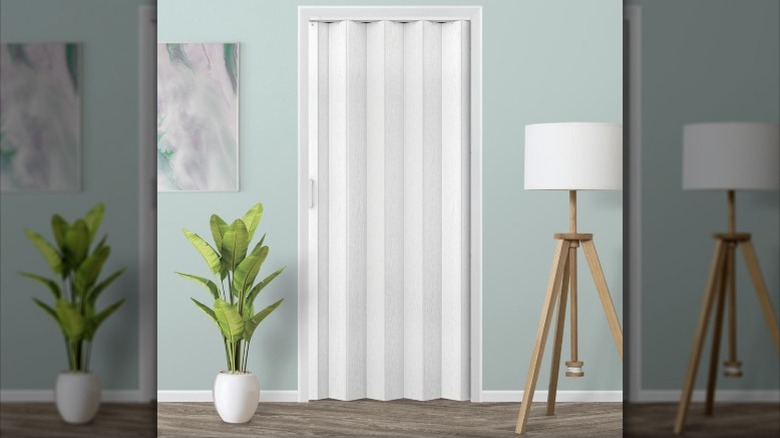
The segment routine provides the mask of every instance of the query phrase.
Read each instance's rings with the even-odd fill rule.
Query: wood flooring
[[[5,438],[118,438],[133,437],[144,438],[157,436],[156,425],[156,404],[124,403],[106,403],[102,404],[96,418],[90,423],[86,425],[70,425],[61,420],[53,403],[2,403],[0,407],[0,437]]]
[[[149,437],[225,438],[232,437],[513,437],[519,403],[472,403],[441,400],[422,402],[404,400],[389,402],[365,400],[350,402],[323,400],[305,404],[287,403],[260,403],[252,422],[242,425],[232,425],[221,422],[211,403],[162,403],[157,406],[146,404],[103,404],[96,419],[88,426],[72,426],[61,421],[52,403],[20,403],[0,405],[0,436],[4,438],[94,437],[98,438]],[[546,417],[544,403],[533,403],[526,437],[590,437],[607,438],[624,436],[630,438],[673,437],[672,426],[677,403],[623,405],[619,403],[558,403],[555,417]],[[691,404],[684,438],[711,438],[732,437],[759,438],[780,436],[780,406],[776,404],[716,404],[714,416],[704,416],[703,404]]]
[[[776,403],[746,403],[734,404],[716,403],[713,416],[704,415],[704,403],[692,403],[689,409],[683,438],[749,438],[780,437],[780,406]],[[656,404],[625,404],[624,409],[624,424],[625,438],[636,438],[677,437],[672,431],[677,408],[677,403],[661,403]]]
[[[260,403],[253,419],[248,424],[236,425],[222,423],[211,403],[161,403],[158,407],[158,432],[160,437],[214,438],[231,437],[489,437],[516,437],[514,431],[519,403],[475,403],[440,400],[423,402],[404,400],[385,402],[366,400],[347,402],[323,400],[305,404],[285,403]],[[622,403],[558,403],[555,417],[545,417],[545,403],[533,403],[525,437],[589,437],[612,438],[622,436]]]

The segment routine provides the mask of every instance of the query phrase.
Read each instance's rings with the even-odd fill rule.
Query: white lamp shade
[[[544,123],[525,126],[525,146],[524,189],[532,190],[620,190],[622,186],[622,151],[623,139],[622,126],[618,124],[598,123]]]
[[[777,124],[736,122],[706,123],[684,125],[683,130],[683,188],[687,190],[777,190],[780,184],[778,173],[780,169],[780,130]]]

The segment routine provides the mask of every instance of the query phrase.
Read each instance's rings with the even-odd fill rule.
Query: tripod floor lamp
[[[735,190],[777,190],[780,185],[780,130],[776,124],[752,123],[706,123],[685,125],[683,132],[683,188],[687,190],[723,190],[727,192],[728,208],[728,232],[714,233],[715,247],[687,370],[674,426],[674,433],[682,434],[709,321],[714,314],[714,324],[704,413],[712,415],[724,315],[728,307],[728,356],[724,364],[724,374],[728,377],[741,377],[741,361],[737,359],[736,336],[736,296],[735,263],[737,248],[741,248],[746,265],[776,349],[780,354],[780,335],[766,284],[761,272],[750,234],[736,232],[735,207]]]
[[[535,342],[516,425],[516,434],[525,432],[547,337],[556,304],[558,309],[553,346],[547,406],[547,416],[554,413],[567,304],[570,308],[570,330],[571,360],[566,361],[566,377],[583,377],[583,363],[578,356],[577,327],[577,248],[582,247],[606,317],[619,353],[622,360],[622,332],[595,247],[592,234],[579,233],[576,226],[576,190],[619,190],[622,186],[622,127],[616,124],[596,123],[549,123],[525,126],[525,190],[569,190],[569,232],[554,234],[556,242],[552,265]]]

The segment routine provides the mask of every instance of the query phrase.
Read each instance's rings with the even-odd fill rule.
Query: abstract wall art
[[[0,192],[35,191],[80,191],[81,110],[80,105],[82,47],[77,43],[53,42],[49,43],[0,43]]]
[[[238,157],[238,129],[239,47],[237,43],[159,43],[157,55],[157,137],[158,191],[238,191],[239,170]]]

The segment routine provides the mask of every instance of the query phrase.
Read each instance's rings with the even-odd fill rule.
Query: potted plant
[[[63,334],[67,353],[68,369],[58,375],[55,385],[55,403],[60,416],[68,423],[81,424],[91,421],[99,410],[101,391],[100,377],[89,370],[90,354],[95,333],[102,323],[123,304],[124,298],[100,311],[95,307],[100,294],[125,270],[121,268],[98,283],[98,278],[110,252],[105,236],[90,250],[91,245],[104,216],[105,208],[101,202],[83,217],[70,224],[58,214],[53,215],[51,223],[55,244],[51,244],[39,234],[30,230],[25,230],[27,236],[42,255],[55,275],[57,280],[27,272],[19,272],[23,276],[46,286],[53,296],[55,305],[51,306],[36,297],[33,301],[56,322]]]
[[[283,302],[282,298],[258,312],[254,313],[254,302],[262,290],[285,269],[281,268],[258,283],[256,279],[269,251],[268,246],[264,246],[265,234],[249,253],[249,246],[263,213],[263,206],[258,202],[243,217],[228,224],[215,214],[210,217],[210,227],[214,242],[214,248],[197,234],[184,229],[184,234],[206,261],[213,279],[177,272],[177,274],[203,285],[210,293],[214,301],[212,308],[191,297],[193,302],[217,325],[223,340],[227,369],[217,374],[213,388],[213,394],[215,407],[222,420],[229,423],[244,423],[249,421],[255,413],[259,399],[259,382],[255,374],[247,371],[250,343],[257,326]]]

